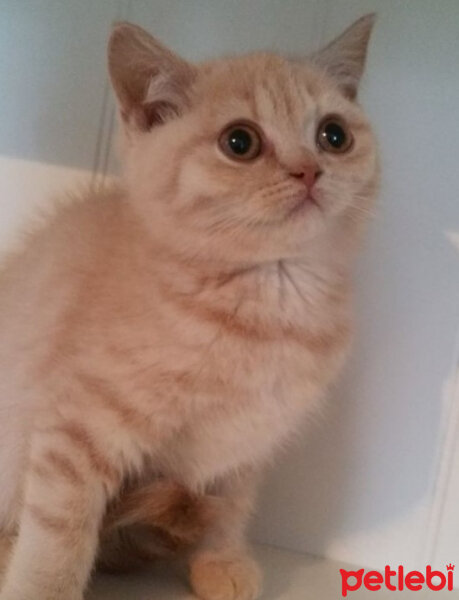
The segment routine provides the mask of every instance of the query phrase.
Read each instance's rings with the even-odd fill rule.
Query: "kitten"
[[[259,594],[261,577],[245,541],[245,526],[253,504],[258,473],[279,445],[286,441],[304,416],[318,410],[327,387],[337,374],[348,350],[350,334],[350,284],[352,260],[377,187],[378,163],[374,138],[364,113],[355,100],[373,20],[367,15],[310,60],[286,59],[266,52],[194,65],[181,59],[135,25],[117,24],[109,43],[109,70],[119,104],[124,136],[123,186],[89,195],[57,211],[47,225],[32,235],[23,250],[5,260],[0,279],[0,474],[0,526],[6,534],[17,533],[0,600],[81,600],[98,551],[99,535],[108,504],[118,506],[101,539],[110,538],[113,525],[135,527],[137,518],[161,525],[168,502],[175,512],[182,494],[191,494],[199,520],[184,537],[195,545],[189,555],[190,581],[196,595],[205,600],[250,600]],[[153,486],[147,494],[130,491],[115,504],[122,489],[139,478]],[[200,522],[210,498],[218,500],[218,510]]]

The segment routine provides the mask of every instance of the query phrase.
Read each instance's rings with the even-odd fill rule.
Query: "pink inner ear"
[[[166,101],[154,101],[143,104],[135,110],[134,117],[136,126],[143,131],[148,131],[155,126],[160,125],[168,120],[177,116],[179,111],[173,103]],[[123,118],[125,118],[125,114],[123,114]]]

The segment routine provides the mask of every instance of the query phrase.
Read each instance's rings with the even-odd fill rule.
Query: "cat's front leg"
[[[261,594],[261,575],[259,567],[252,557],[245,536],[246,525],[253,507],[256,485],[259,479],[251,469],[225,478],[215,491],[219,495],[218,513],[204,539],[190,559],[190,582],[195,594],[202,600],[253,600]]]
[[[117,474],[106,457],[100,445],[79,423],[65,422],[35,434],[32,444],[29,465],[25,480],[24,501],[19,523],[19,532],[0,596],[0,600],[81,600],[93,565],[98,543],[98,533],[105,507],[108,493],[117,485]]]

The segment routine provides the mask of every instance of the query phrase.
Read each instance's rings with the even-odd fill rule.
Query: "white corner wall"
[[[456,372],[455,340],[459,322],[459,257],[444,235],[446,230],[459,230],[459,176],[457,142],[459,135],[459,77],[459,3],[455,0],[348,0],[342,3],[331,0],[115,0],[102,3],[38,0],[28,12],[24,3],[6,3],[0,12],[0,52],[7,57],[0,70],[0,88],[10,90],[0,96],[0,250],[9,247],[20,224],[48,196],[73,181],[87,181],[95,165],[104,166],[112,152],[112,112],[106,96],[103,47],[110,20],[123,14],[149,29],[180,52],[195,58],[264,47],[300,54],[317,47],[362,14],[377,9],[378,19],[361,98],[379,134],[383,163],[383,182],[378,216],[372,226],[357,275],[357,340],[350,365],[334,392],[321,421],[305,427],[303,438],[280,458],[261,491],[260,506],[252,531],[259,541],[377,567],[387,564],[425,565],[427,561],[454,562],[459,554],[459,523],[455,507],[459,498],[459,394],[451,382]]]

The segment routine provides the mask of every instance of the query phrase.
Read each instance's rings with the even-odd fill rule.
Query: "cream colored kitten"
[[[136,26],[122,23],[114,28],[109,47],[109,70],[118,99],[125,137],[123,187],[88,196],[62,209],[29,240],[23,251],[7,259],[0,280],[0,528],[18,534],[0,600],[81,600],[97,553],[99,532],[107,505],[115,499],[127,480],[169,481],[194,494],[203,492],[220,499],[220,506],[190,557],[190,578],[195,593],[204,600],[249,600],[259,595],[259,574],[246,545],[244,530],[253,502],[257,473],[305,415],[317,410],[326,389],[343,363],[350,336],[350,272],[361,229],[377,187],[378,167],[374,139],[367,121],[355,98],[374,18],[368,15],[310,60],[289,60],[273,54],[255,54],[194,65],[182,60]]]

